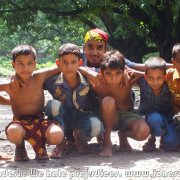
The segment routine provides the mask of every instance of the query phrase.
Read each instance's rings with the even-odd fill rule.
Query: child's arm
[[[9,83],[5,84],[0,84],[0,91],[4,91],[8,93],[9,95],[10,93],[10,88]],[[0,104],[5,105],[11,105],[10,101],[11,100],[0,95]]]
[[[44,68],[36,71],[33,73],[34,75],[39,77],[42,78],[43,82],[48,78],[60,72],[59,68],[56,66],[55,66],[48,68]]]
[[[92,86],[95,86],[99,84],[101,80],[101,78],[100,74],[96,72],[91,70],[91,69],[87,67],[81,67],[83,66],[79,67],[78,69],[80,72],[81,73],[87,78],[90,84],[92,84]]]
[[[127,69],[126,72],[130,78],[131,84],[134,85],[132,84],[137,84],[139,79],[145,76],[143,75],[146,73],[139,71],[138,71],[131,69]]]
[[[2,96],[0,96],[0,104],[3,105],[11,105],[10,101],[11,100]]]

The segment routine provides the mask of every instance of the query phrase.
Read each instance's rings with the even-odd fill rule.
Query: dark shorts
[[[123,112],[121,111],[117,111],[117,116],[114,126],[113,125],[113,130],[116,130],[114,131],[118,130],[125,131],[127,130],[130,123],[133,122],[137,121],[138,120],[143,118],[138,114],[130,111]]]

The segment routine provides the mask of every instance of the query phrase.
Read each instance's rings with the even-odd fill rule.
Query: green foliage
[[[9,58],[2,56],[0,58],[0,76],[8,76],[13,74],[14,73],[14,69],[12,67],[12,62]],[[38,70],[39,69],[53,66],[55,63],[55,59],[48,57],[50,58],[38,58],[37,61],[36,69]]]
[[[107,31],[110,36],[110,45],[114,48],[118,49],[128,56],[140,60],[144,54],[160,51],[160,55],[169,60],[172,45],[179,41],[180,33],[180,0],[158,0],[135,0],[137,1],[129,0],[100,0],[96,1],[92,0],[39,0],[35,1],[23,0],[1,0],[0,9],[0,19],[0,34],[2,38],[2,44],[0,44],[0,49],[3,50],[9,51],[16,45],[22,43],[27,43],[32,45],[40,52],[44,52],[51,55],[55,58],[58,47],[65,42],[70,42],[75,43],[80,46],[83,44],[83,39],[86,29],[98,27]]]
[[[37,62],[36,69],[39,69],[53,66],[54,64],[55,66],[55,59],[47,58],[41,58],[36,60],[38,61]]]
[[[143,56],[143,58],[142,62],[145,63],[145,61],[151,57],[159,57],[159,53],[157,52],[153,52],[155,53],[150,53]]]
[[[6,57],[0,57],[0,76],[5,76],[9,75],[13,73],[13,69],[11,64],[11,60],[10,60]]]

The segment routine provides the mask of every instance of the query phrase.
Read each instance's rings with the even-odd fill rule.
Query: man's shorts
[[[128,129],[129,124],[136,121],[140,119],[142,119],[142,118],[139,114],[129,111],[124,112],[120,111],[117,111],[117,117],[114,124],[113,129],[114,131],[118,130],[125,131]]]

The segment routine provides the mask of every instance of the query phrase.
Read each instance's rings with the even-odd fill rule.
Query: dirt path
[[[33,160],[34,158],[34,153],[30,145],[27,142],[26,145],[28,152],[28,156],[30,157],[30,161],[26,162],[14,162],[13,159],[9,161],[0,161],[0,179],[19,179],[50,179],[103,179],[126,179],[130,180],[135,179],[153,179],[153,175],[155,179],[180,179],[180,156],[179,152],[168,152],[158,151],[151,153],[142,153],[141,148],[144,142],[139,142],[129,139],[129,141],[133,148],[133,152],[118,152],[118,142],[117,133],[113,131],[112,135],[113,147],[113,157],[107,157],[103,158],[98,156],[98,154],[101,148],[95,144],[95,138],[91,142],[91,148],[94,149],[94,153],[85,155],[80,155],[76,152],[73,152],[68,155],[64,155],[63,159],[57,160],[41,161],[41,162]],[[0,117],[1,121],[0,130],[0,154],[5,153],[14,156],[14,145],[6,140],[6,136],[4,130],[6,126],[12,119],[12,114],[11,110],[9,106],[0,106]],[[54,146],[47,146],[48,151],[51,152]],[[51,98],[46,92],[46,99]],[[0,78],[0,82],[6,80]],[[157,145],[160,144],[158,140]],[[5,95],[4,93],[0,93],[1,94]]]

